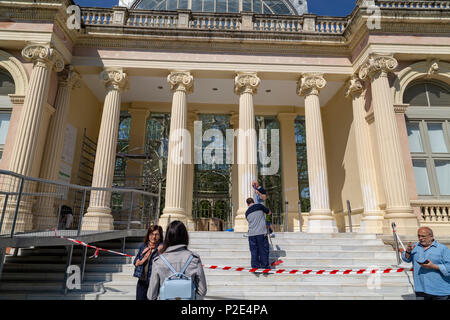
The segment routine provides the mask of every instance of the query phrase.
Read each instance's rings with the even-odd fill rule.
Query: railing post
[[[189,28],[189,24],[191,16],[191,10],[178,9],[177,11],[178,15],[177,28]]]
[[[317,16],[313,14],[305,14],[303,15],[304,19],[303,26],[303,31],[308,32],[315,32],[316,30],[316,20]]]
[[[0,223],[0,234],[2,229],[2,228],[4,220],[4,218],[6,213],[6,209],[9,196],[9,194],[6,194],[6,195],[3,207],[1,220]]]
[[[73,253],[73,245],[68,245],[70,246],[66,246],[68,254],[67,252],[67,254],[66,267],[64,272],[65,272],[63,287],[63,294],[66,295],[68,290],[67,285],[68,274],[67,271],[70,265],[71,265]]]
[[[6,253],[6,248],[2,247],[0,247],[0,279],[1,281],[3,269]]]
[[[127,230],[131,229],[130,228],[131,222],[131,218],[133,210],[133,207],[134,203],[133,202],[134,198],[134,194],[135,193],[131,192],[131,196],[130,207],[129,213],[127,226]],[[143,220],[141,217],[141,223],[143,222],[142,219]]]
[[[128,10],[126,7],[114,6],[113,9],[114,10],[113,15],[112,24],[115,25],[126,25],[127,20],[128,16]]]
[[[17,200],[13,222],[10,236],[13,237],[16,223],[18,215],[20,203],[22,195],[24,184],[25,179],[23,178],[21,178],[21,180],[19,192]]]
[[[253,30],[253,13],[249,12],[241,12],[241,17],[242,19],[241,26],[240,30]]]
[[[347,204],[348,214],[349,221],[350,233],[353,233],[352,224],[352,220],[351,216],[352,214],[350,202],[351,201],[347,200]]]
[[[284,223],[284,232],[288,232],[288,208],[289,202],[287,201],[285,201],[285,206]]]
[[[298,201],[299,209],[299,232],[302,232],[302,213],[301,204],[301,200]]]
[[[84,210],[86,198],[86,189],[83,190],[82,204],[81,202],[80,214],[78,227],[77,232],[77,236],[79,236],[81,232],[82,220],[83,220]]]
[[[392,224],[393,234],[395,246],[397,260],[397,264],[400,265],[401,263],[401,261],[399,253],[399,247],[397,235],[396,230],[396,224],[393,222]]]

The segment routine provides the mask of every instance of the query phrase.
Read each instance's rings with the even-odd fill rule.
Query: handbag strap
[[[160,256],[163,261],[169,268],[173,273],[174,275],[183,274],[184,274],[187,268],[193,259],[193,255],[191,254],[181,271],[182,272],[177,272],[173,267],[167,260],[163,255],[160,255]]]

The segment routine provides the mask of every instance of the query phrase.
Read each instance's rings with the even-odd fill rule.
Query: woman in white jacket
[[[185,275],[191,278],[195,284],[197,299],[206,295],[207,291],[207,285],[205,276],[200,257],[198,254],[187,249],[189,242],[188,232],[184,224],[180,221],[174,221],[168,226],[162,248],[160,252],[173,268],[177,271],[181,271],[181,270],[191,255],[194,257],[185,272]],[[159,291],[165,279],[173,274],[173,273],[159,256],[154,259],[153,264],[149,287],[147,295],[149,300],[155,300],[159,298]]]

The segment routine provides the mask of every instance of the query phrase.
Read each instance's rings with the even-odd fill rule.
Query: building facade
[[[439,236],[450,232],[450,1],[359,1],[348,17],[323,17],[305,13],[307,2],[273,1],[125,1],[122,6],[110,8],[78,8],[71,0],[0,1],[0,124],[1,169],[49,180],[59,180],[62,170],[74,185],[81,169],[83,136],[97,142],[91,182],[92,187],[111,187],[119,170],[125,178],[158,175],[153,169],[160,163],[159,180],[163,182],[160,224],[176,219],[183,220],[193,231],[199,212],[216,212],[218,217],[229,207],[234,231],[247,232],[245,199],[252,195],[251,182],[259,177],[268,188],[274,211],[285,218],[286,230],[300,232],[299,214],[302,210],[302,229],[307,232],[346,232],[350,229],[347,202],[351,203],[352,230],[364,233],[391,234],[394,221],[400,234],[415,234],[418,226],[431,226]],[[223,133],[226,128],[244,131],[271,128],[279,131],[279,167],[270,175],[261,176],[260,153],[256,137],[238,138],[230,156],[235,161],[202,167],[193,160],[198,151],[192,142],[198,120]],[[90,201],[83,218],[83,230],[111,230],[115,228],[109,197],[100,191]],[[19,226],[24,231],[44,226],[49,217],[30,208]],[[137,156],[148,153],[149,147],[161,150],[161,162]],[[189,162],[176,161],[181,142],[187,155]],[[188,132],[192,141],[177,140],[176,132]],[[67,140],[71,141],[72,157],[63,150]],[[202,180],[202,169],[212,174]],[[200,188],[217,191],[210,195]],[[230,188],[221,188],[228,180]]]

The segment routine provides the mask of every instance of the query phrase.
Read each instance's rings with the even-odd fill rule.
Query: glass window
[[[204,6],[203,11],[206,12],[214,12],[214,0],[203,0],[204,2]]]
[[[434,82],[423,82],[410,85],[405,92],[404,97],[404,103],[410,104],[411,106],[426,107],[431,107],[450,106],[450,91],[445,84]]]
[[[288,0],[243,0],[243,10],[260,14],[262,13],[269,14],[298,15]],[[192,0],[192,12],[239,12],[239,0]],[[187,0],[164,0],[160,1],[156,0],[143,0],[136,3],[132,8],[138,9],[155,10],[169,10],[173,11],[179,9],[188,8]]]
[[[429,181],[427,170],[426,160],[413,160],[413,164],[416,183],[417,189],[419,195],[431,195],[431,191]]]
[[[9,113],[0,113],[0,145],[4,145],[5,143],[8,130],[11,116],[11,113],[7,112]]]
[[[448,152],[445,140],[444,133],[442,125],[442,123],[427,123],[428,131],[431,147],[432,152],[435,153],[446,153]]]
[[[420,134],[420,132],[419,123],[408,123],[407,126],[408,135],[410,150],[412,152],[424,152],[423,148],[422,141]]]
[[[437,177],[439,185],[440,193],[442,195],[450,195],[450,160],[435,160],[435,164]]]

